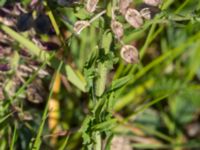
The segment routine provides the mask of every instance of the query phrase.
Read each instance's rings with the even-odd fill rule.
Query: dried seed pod
[[[90,25],[89,21],[77,21],[74,26],[74,30],[77,34],[81,34],[80,33],[82,30]]]
[[[158,7],[149,5],[144,3],[143,3],[137,7],[137,10],[139,10],[143,18],[147,19],[149,17],[148,14],[149,12],[150,14],[149,13],[151,20],[158,12],[159,14],[160,10]]]
[[[32,26],[33,20],[32,13],[24,13],[20,15],[17,21],[17,22],[16,26],[18,30],[23,32],[29,30]]]
[[[151,12],[149,8],[143,8],[140,12],[141,16],[145,19],[150,20],[151,18]]]
[[[157,6],[161,4],[162,0],[144,0],[144,4],[145,3],[152,6]]]
[[[121,54],[122,59],[126,61],[128,63],[134,64],[139,62],[139,54],[137,48],[131,45],[124,45],[121,49],[120,56]]]
[[[113,32],[118,39],[122,38],[123,34],[124,34],[123,25],[119,22],[115,20],[112,20],[111,24],[111,28]]]
[[[38,34],[39,33],[45,34],[49,33],[49,32],[51,28],[51,24],[50,20],[48,16],[44,14],[39,14],[34,22],[34,28]]]
[[[128,7],[129,7],[132,1],[130,0],[120,0],[119,3],[119,10],[124,16],[126,12]]]
[[[86,6],[86,10],[91,13],[92,11],[93,13],[96,9],[97,3],[98,5],[99,0],[87,0]]]
[[[126,13],[125,16],[126,21],[135,28],[138,28],[142,26],[143,22],[142,16],[141,15],[136,9],[130,8],[129,8]]]

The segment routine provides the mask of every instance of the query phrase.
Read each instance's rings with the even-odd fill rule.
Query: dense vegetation
[[[200,30],[200,0],[185,0],[181,1],[169,0],[60,0],[0,0],[0,150],[25,150],[29,149],[36,150],[65,150],[90,149],[98,150],[163,149],[200,149]]]

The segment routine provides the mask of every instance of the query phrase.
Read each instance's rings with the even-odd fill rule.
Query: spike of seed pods
[[[95,11],[98,3],[100,1],[98,0],[87,0],[86,6],[86,10],[91,13]]]
[[[111,28],[113,32],[118,39],[121,39],[124,33],[123,26],[121,23],[115,20],[112,20],[111,24]]]
[[[121,54],[122,59],[128,63],[133,64],[135,64],[139,62],[139,54],[137,48],[131,45],[124,45],[121,49],[120,56]]]
[[[161,4],[162,0],[144,0],[144,4],[145,3],[152,6],[157,6]]]
[[[132,26],[135,28],[140,28],[143,24],[143,20],[141,15],[140,12],[139,13],[136,9],[130,8],[129,8],[126,13],[125,16],[126,21]]]

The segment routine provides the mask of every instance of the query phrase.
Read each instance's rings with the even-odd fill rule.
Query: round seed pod
[[[39,14],[34,23],[34,28],[38,34],[39,33],[45,34],[49,33],[49,32],[51,28],[51,24],[50,20],[48,16],[44,14]]]
[[[111,24],[111,28],[113,32],[118,39],[121,39],[124,33],[123,26],[121,23],[115,20],[112,20]]]
[[[139,54],[137,48],[131,45],[124,45],[121,49],[120,56],[121,54],[122,59],[126,61],[127,63],[134,64],[139,62]]]
[[[140,28],[143,24],[143,20],[141,15],[136,9],[130,8],[129,8],[126,13],[125,16],[126,21],[132,26],[135,28]]]
[[[145,3],[152,6],[157,6],[161,4],[162,0],[144,0],[144,4]]]
[[[97,3],[98,5],[99,0],[87,0],[86,6],[86,10],[91,13],[95,11],[96,9]]]
[[[16,28],[17,26],[17,30],[23,32],[28,30],[32,27],[33,21],[32,12],[28,13],[24,13],[20,15],[17,21]]]

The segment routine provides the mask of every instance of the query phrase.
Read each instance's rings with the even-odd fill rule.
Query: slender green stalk
[[[41,138],[45,123],[48,113],[48,109],[49,101],[50,100],[53,93],[53,89],[51,86],[51,88],[47,102],[47,103],[44,110],[42,118],[42,121],[39,128],[37,135],[32,147],[32,150],[39,150],[42,142],[42,139]],[[57,68],[57,73],[60,72],[61,68],[63,64],[62,62],[61,62],[58,69]],[[53,83],[55,79],[53,79],[52,83]]]
[[[11,143],[10,150],[15,150],[14,146],[16,139],[16,134],[17,128],[15,123],[14,128],[14,130]]]
[[[65,139],[63,143],[59,149],[60,150],[65,150],[70,136],[70,134],[68,134]]]

